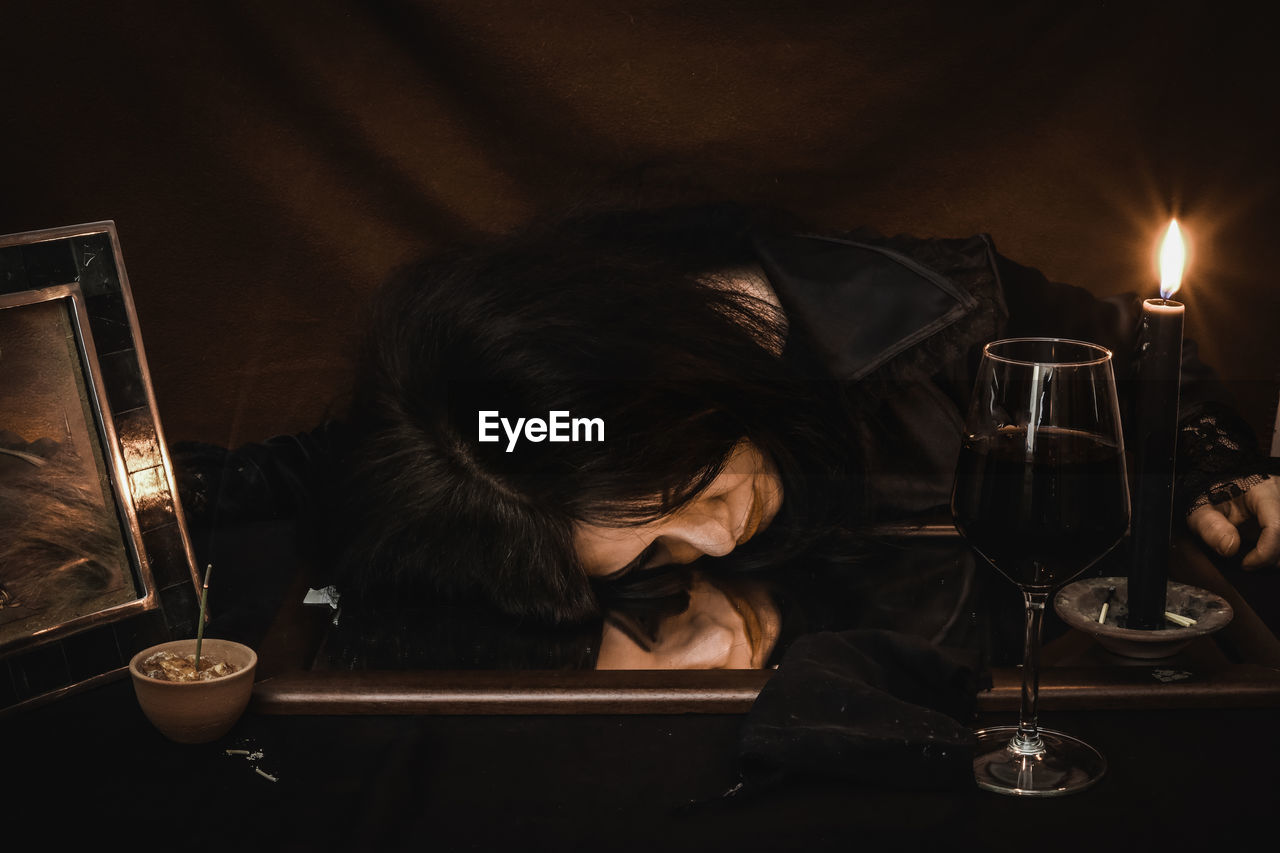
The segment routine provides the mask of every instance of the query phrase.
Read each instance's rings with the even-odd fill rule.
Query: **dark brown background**
[[[1225,2],[1096,2],[963,4],[942,2],[489,2],[116,2],[46,2],[0,12],[0,234],[113,218],[119,227],[163,424],[170,440],[197,439],[232,445],[315,425],[343,386],[350,338],[371,290],[397,264],[454,238],[510,226],[609,188],[635,198],[735,197],[787,205],[828,225],[942,236],[987,231],[1009,256],[1103,295],[1130,288],[1155,294],[1155,240],[1172,211],[1183,219],[1196,249],[1188,286],[1189,332],[1232,384],[1250,421],[1269,442],[1280,366],[1277,215],[1276,65],[1270,23]]]

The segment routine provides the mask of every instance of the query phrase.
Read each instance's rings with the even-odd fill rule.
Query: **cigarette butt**
[[[1183,627],[1187,627],[1196,624],[1196,620],[1166,611],[1164,614],[1166,620],[1167,620]]]
[[[1099,624],[1104,624],[1109,610],[1109,605],[1115,594],[1116,588],[1113,586],[1108,589],[1106,597],[1104,600],[1097,620]]]
[[[273,775],[267,773],[260,768],[255,767],[254,769],[257,774],[267,779],[272,782],[276,782],[278,781],[277,777],[271,776]]]
[[[226,749],[223,754],[230,755],[248,755],[250,751],[242,749]]]

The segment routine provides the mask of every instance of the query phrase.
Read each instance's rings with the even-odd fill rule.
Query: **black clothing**
[[[978,686],[973,661],[956,650],[941,650],[921,639],[881,630],[853,630],[838,633],[819,632],[798,639],[788,650],[776,674],[766,683],[743,722],[739,748],[743,786],[736,796],[770,788],[803,777],[840,778],[871,785],[910,790],[942,790],[972,786],[974,736],[971,728]]]

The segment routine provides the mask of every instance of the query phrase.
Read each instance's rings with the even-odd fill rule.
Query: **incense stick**
[[[209,579],[212,569],[212,563],[207,565],[202,591],[196,641],[195,656],[195,669],[196,677],[199,678],[199,669],[202,641],[205,624],[206,609],[209,586]]]

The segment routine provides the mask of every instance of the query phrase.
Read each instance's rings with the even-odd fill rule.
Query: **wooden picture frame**
[[[73,690],[125,675],[129,658],[138,650],[171,638],[194,635],[198,614],[197,571],[159,419],[115,224],[104,222],[0,236],[0,487],[5,490],[0,511],[6,532],[0,563],[0,715],[47,701]]]

